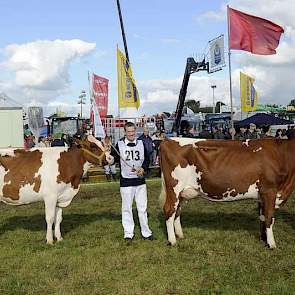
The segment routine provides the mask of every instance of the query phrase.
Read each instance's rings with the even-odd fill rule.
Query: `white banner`
[[[209,73],[211,73],[220,70],[225,66],[224,49],[224,36],[222,35],[210,41],[209,42]]]
[[[94,121],[93,125],[94,131],[94,136],[101,139],[105,138],[105,133],[98,110],[97,106],[94,100],[92,98],[92,108],[94,116]]]

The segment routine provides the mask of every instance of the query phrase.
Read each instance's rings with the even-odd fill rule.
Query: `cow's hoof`
[[[184,235],[176,235],[176,238],[179,239],[184,239]]]
[[[267,244],[267,247],[271,250],[277,249],[276,248],[276,244],[271,244],[273,245]]]
[[[63,238],[61,237],[59,238],[57,238],[57,242],[59,242],[63,241]]]
[[[176,244],[176,242],[172,243],[173,242],[168,241],[167,246],[175,246]]]
[[[52,240],[47,240],[47,245],[53,245],[54,243],[54,241]]]

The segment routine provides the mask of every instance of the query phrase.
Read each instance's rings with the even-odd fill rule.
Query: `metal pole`
[[[216,85],[211,85],[211,87],[213,91],[213,114],[215,114],[215,103],[214,90],[216,87]]]
[[[231,68],[231,59],[230,42],[230,30],[229,13],[229,6],[227,6],[227,13],[228,31],[228,49],[229,67],[229,73],[230,91],[230,98],[231,116],[231,128],[234,128],[233,117],[233,107],[232,90],[232,85]],[[232,132],[232,139],[234,139],[234,136]]]
[[[122,35],[124,45],[126,60],[127,58],[128,63],[130,62],[129,60],[129,56],[128,51],[126,38],[124,28],[122,15],[121,11],[120,4],[119,0],[117,0],[117,4],[118,12],[119,16],[120,24]]]

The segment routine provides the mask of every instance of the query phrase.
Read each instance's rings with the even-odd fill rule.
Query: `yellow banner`
[[[139,96],[138,91],[136,87],[135,82],[132,75],[132,71],[131,67],[126,58],[124,54],[120,51],[118,47],[117,48],[117,62],[118,96],[118,102],[119,108],[123,108],[134,107],[138,109],[140,104]]]
[[[241,106],[241,110],[244,112],[249,112],[256,111],[257,107],[258,96],[253,84],[254,84],[255,79],[241,72],[240,73],[240,90]]]

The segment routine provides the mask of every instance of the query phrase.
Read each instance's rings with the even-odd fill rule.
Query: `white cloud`
[[[140,113],[153,114],[163,111],[175,111],[178,99],[183,77],[172,80],[156,80],[142,81],[137,84],[140,92],[141,102],[142,108]],[[213,95],[211,85],[216,85],[215,94],[215,102],[219,100],[228,103],[229,99],[228,89],[229,87],[228,80],[224,78],[218,78],[211,76],[191,76],[188,87],[186,98],[187,100],[192,99],[199,100],[202,106],[211,106],[213,102]]]
[[[55,97],[69,92],[70,84],[69,67],[73,61],[86,55],[95,49],[96,43],[88,43],[81,40],[76,39],[72,40],[56,40],[52,41],[46,40],[40,40],[24,44],[14,44],[8,45],[5,49],[8,60],[2,65],[16,76],[14,82],[8,82],[2,85],[2,89],[16,99],[21,97],[24,105],[35,103],[36,104],[40,103],[46,105],[48,101]]]
[[[219,11],[207,11],[196,17],[196,20],[202,22],[208,20],[221,21],[225,21],[226,19],[226,5],[223,5],[221,10]]]

